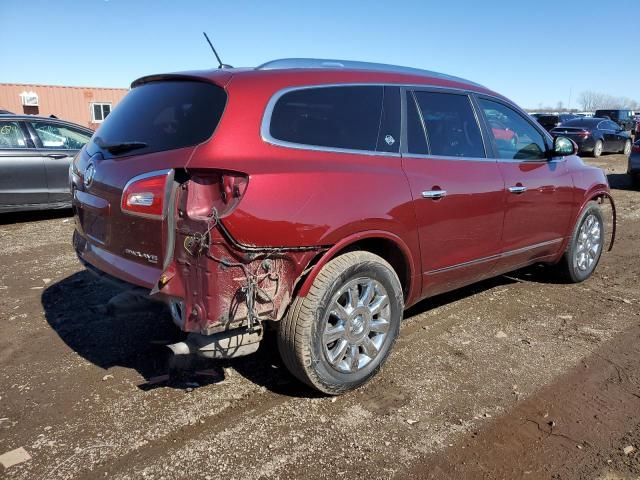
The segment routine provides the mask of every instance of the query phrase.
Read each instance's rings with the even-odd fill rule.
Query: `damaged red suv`
[[[135,81],[125,99],[114,109],[75,160],[70,171],[76,220],[74,244],[79,259],[92,271],[119,280],[169,305],[174,322],[189,335],[185,341],[173,346],[174,351],[223,358],[254,352],[268,325],[277,326],[279,349],[285,364],[298,379],[328,394],[336,394],[361,386],[379,370],[396,339],[404,309],[425,298],[535,263],[557,264],[569,281],[580,282],[592,274],[603,251],[604,227],[600,204],[610,193],[604,172],[583,164],[571,139],[553,138],[514,103],[480,85],[455,77],[414,69],[356,62],[293,59],[270,62],[254,69],[228,69],[148,76]],[[513,135],[496,135],[496,123]]]

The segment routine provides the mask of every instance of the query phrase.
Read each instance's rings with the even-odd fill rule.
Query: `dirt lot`
[[[593,278],[581,285],[556,284],[545,268],[534,267],[425,302],[407,312],[399,341],[381,374],[367,387],[338,398],[325,398],[299,385],[284,370],[270,342],[255,356],[226,363],[203,363],[193,367],[202,373],[179,383],[167,383],[155,378],[167,373],[166,345],[180,336],[169,320],[160,314],[105,316],[99,308],[118,291],[101,283],[80,268],[69,245],[74,222],[63,213],[4,217],[0,230],[0,454],[23,446],[32,459],[0,472],[0,477],[13,479],[256,478],[590,478],[605,479],[640,478],[640,196],[628,186],[623,156],[604,156],[597,164],[607,171],[619,208],[619,236],[615,250],[605,256]],[[637,449],[627,455],[622,450],[629,445]]]

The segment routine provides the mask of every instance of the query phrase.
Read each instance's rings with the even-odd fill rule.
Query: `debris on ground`
[[[507,338],[507,334],[504,332],[500,330],[496,333],[495,338]]]
[[[634,447],[630,445],[623,448],[623,453],[626,455],[628,455],[635,451],[635,447]]]
[[[25,462],[31,459],[30,454],[22,447],[18,448],[0,455],[0,464],[6,469],[18,464]]]

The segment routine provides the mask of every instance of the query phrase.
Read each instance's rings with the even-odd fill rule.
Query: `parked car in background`
[[[89,140],[94,131],[62,120],[26,115],[0,114],[0,212],[57,208],[69,208],[71,204],[71,194],[69,184],[69,169],[72,158]]]
[[[556,115],[554,114],[540,114],[535,117],[539,124],[543,126],[547,131],[549,131],[558,126],[564,123],[577,117],[572,114],[560,114]]]
[[[633,185],[637,188],[640,187],[640,140],[637,140],[634,144],[628,160],[628,168],[627,173],[631,176]]]
[[[133,289],[168,303],[175,323],[190,336],[171,347],[177,354],[195,353],[218,359],[255,352],[267,325],[277,329],[278,346],[285,365],[298,379],[327,394],[337,394],[359,387],[378,372],[395,342],[404,309],[427,297],[534,263],[556,264],[569,281],[580,282],[592,275],[605,245],[604,224],[599,202],[610,195],[603,170],[583,164],[569,138],[552,137],[520,108],[502,96],[473,82],[429,71],[350,61],[290,59],[270,62],[254,69],[228,69],[149,76],[138,80],[75,159],[71,170],[76,221],[73,243],[80,261],[95,273],[129,283]]]
[[[621,109],[600,109],[595,111],[595,116],[602,118],[607,118],[613,121],[622,127],[626,131],[630,133],[634,130],[635,126],[635,122],[633,117],[633,113],[631,110]]]
[[[595,118],[579,118],[571,120],[551,130],[553,136],[562,136],[572,139],[578,146],[578,153],[591,153],[594,157],[598,157],[603,153],[623,153],[627,156],[631,150],[632,141],[630,135],[616,123],[611,120],[593,117]]]

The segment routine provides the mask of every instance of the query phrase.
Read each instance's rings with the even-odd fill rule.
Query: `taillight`
[[[632,148],[632,151],[635,153],[640,153],[640,144],[634,144]]]
[[[153,218],[162,218],[164,213],[165,194],[167,187],[167,181],[170,171],[159,171],[135,177],[128,182],[124,189],[121,200],[121,208],[123,212],[135,215]]]

